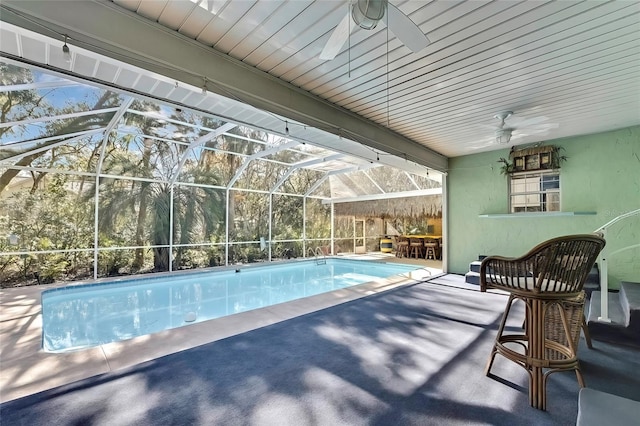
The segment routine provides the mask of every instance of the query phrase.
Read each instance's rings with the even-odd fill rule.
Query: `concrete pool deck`
[[[47,353],[42,350],[41,292],[47,289],[74,284],[58,284],[2,289],[0,293],[0,402],[5,402],[104,373],[121,369],[211,342],[371,295],[432,278],[441,273],[436,264],[427,266],[424,262],[415,266],[423,268],[410,273],[410,277],[398,277],[384,278],[347,288],[245,312],[131,339],[67,353]],[[397,261],[388,257],[380,257],[370,260],[387,261]],[[414,263],[399,258],[398,263]]]

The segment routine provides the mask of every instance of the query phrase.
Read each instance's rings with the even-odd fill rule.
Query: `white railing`
[[[322,264],[326,264],[326,257],[324,253],[320,247],[316,247],[315,249],[311,248],[310,247],[308,251],[310,255],[314,256],[315,260],[316,265]]]
[[[631,246],[620,249],[610,254],[607,244],[599,255],[600,290],[601,294],[601,314],[598,318],[598,321],[611,323],[608,313],[608,269],[607,262],[609,256],[634,247],[640,247],[640,244],[636,244]],[[604,239],[607,240],[607,232],[610,227],[616,223],[626,218],[640,214],[640,209],[637,209],[618,216],[597,229],[594,232],[602,234]]]

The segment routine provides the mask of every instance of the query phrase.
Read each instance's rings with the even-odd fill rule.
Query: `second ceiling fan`
[[[422,50],[430,43],[427,37],[411,19],[387,0],[355,0],[349,2],[349,9],[347,14],[333,31],[319,58],[323,60],[330,60],[335,58],[347,40],[351,31],[351,20],[362,29],[371,30],[387,15],[387,24],[390,31],[405,45],[412,51],[416,53]]]

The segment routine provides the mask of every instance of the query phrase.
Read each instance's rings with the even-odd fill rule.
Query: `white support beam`
[[[325,181],[330,177],[328,176],[330,175],[326,174],[323,176],[310,187],[304,195],[304,197],[307,197],[312,193]]]
[[[380,187],[378,183],[366,172],[368,171],[363,171],[363,172],[368,179],[373,183],[380,192],[384,194],[387,191],[384,191],[384,189]]]
[[[273,194],[285,181],[291,174],[297,170],[308,167],[325,162],[335,160],[344,157],[344,154],[336,154],[328,157],[323,158],[319,158],[295,164],[285,173],[274,186],[270,191],[270,194]]]
[[[163,121],[169,123],[181,126],[205,131],[210,132],[216,131],[216,129],[179,120],[168,117],[155,112],[142,111],[131,109],[129,112],[140,116]]]
[[[97,129],[69,134],[69,138],[48,145],[11,156],[4,159],[0,160],[0,164],[10,162],[26,156],[49,150],[65,144],[77,141],[83,138],[104,132],[106,128]],[[25,141],[25,143],[43,143],[60,137],[54,138],[46,138],[39,140],[29,141]],[[14,144],[9,146],[2,146],[3,149],[15,148],[18,144]]]
[[[333,176],[359,171],[367,170],[373,168],[382,166],[381,164],[375,163],[369,163],[364,165],[348,167],[343,169],[333,170],[327,173],[329,176]]]
[[[356,171],[367,170],[372,168],[381,166],[383,164],[373,163],[369,163],[364,165],[359,166],[355,166],[337,170],[333,170],[328,172],[313,185],[307,191],[304,195],[304,197],[308,197],[312,193],[326,180],[330,177],[342,174],[354,172]]]
[[[51,121],[74,118],[85,116],[94,115],[113,112],[118,111],[119,107],[114,107],[97,110],[83,111],[72,113],[64,114],[53,116],[47,116],[36,118],[26,119],[18,121],[0,123],[0,128],[11,127],[17,125],[23,125],[27,124]]]
[[[336,203],[341,203],[365,201],[400,198],[421,196],[438,195],[443,193],[442,188],[436,188],[430,189],[412,191],[408,191],[389,193],[365,195],[355,197],[335,198],[323,202],[323,204]]]
[[[233,123],[226,123],[214,131],[203,136],[192,142],[188,148],[186,149],[181,158],[174,176],[171,181],[172,186],[178,177],[182,168],[184,165],[190,153],[194,151],[197,148],[216,138],[226,132],[238,126]]]
[[[182,35],[108,1],[51,1],[35,0],[29,1],[3,0],[0,20],[48,36],[54,34],[68,34],[75,45],[193,86],[200,87],[204,78],[211,82],[209,89],[222,96],[234,98],[259,109],[271,112],[298,122],[355,140],[373,149],[394,155],[403,156],[411,161],[439,171],[446,171],[448,167],[448,158],[421,145],[414,141],[357,114],[322,99],[291,84]]]
[[[294,141],[289,141],[287,143],[264,150],[256,153],[246,158],[244,163],[239,167],[235,175],[230,181],[227,186],[227,188],[231,188],[236,182],[247,167],[251,161],[291,148],[291,147],[299,145],[299,143]]]
[[[78,86],[83,85],[80,83],[67,80],[68,81],[42,81],[30,83],[11,85],[4,86],[0,86],[0,93],[6,93],[16,91],[39,90],[37,89],[57,88],[71,86]]]
[[[420,187],[415,181],[411,175],[411,174],[405,171],[404,173],[417,190],[421,189]]]

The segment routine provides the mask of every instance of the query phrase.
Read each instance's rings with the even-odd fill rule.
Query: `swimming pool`
[[[340,259],[327,259],[325,264],[318,264],[313,260],[266,266],[259,266],[219,271],[166,275],[162,277],[147,277],[114,282],[73,286],[48,290],[42,292],[43,348],[46,352],[65,352],[132,338],[284,302],[372,281],[383,278],[416,270],[416,266]]]

